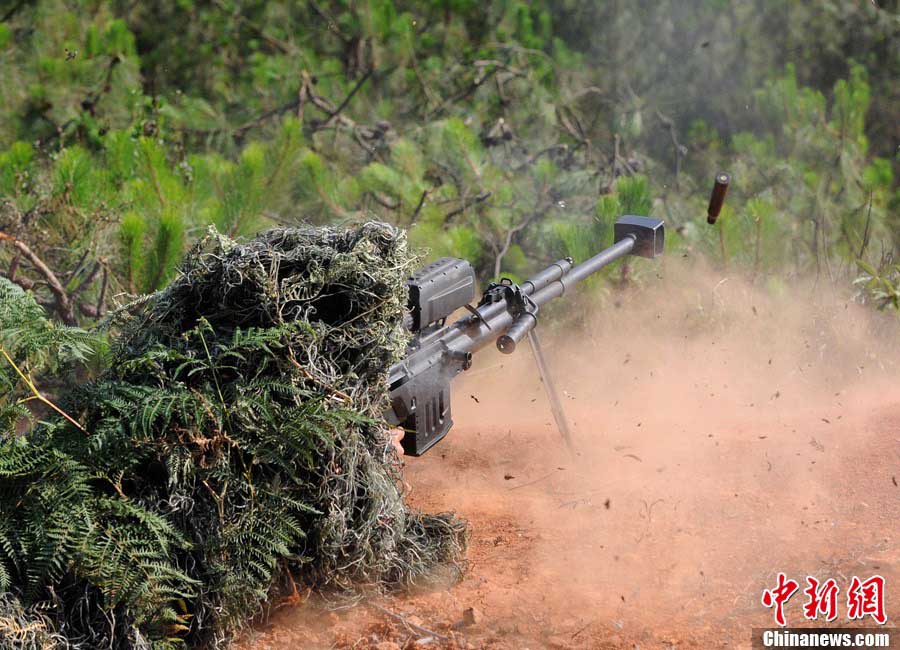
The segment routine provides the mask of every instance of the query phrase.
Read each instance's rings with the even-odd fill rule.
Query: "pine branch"
[[[63,321],[68,325],[76,325],[72,303],[68,294],[56,275],[26,244],[15,237],[0,231],[0,241],[10,241],[46,280],[49,288],[56,300],[57,310]]]
[[[474,206],[485,201],[492,196],[492,192],[488,191],[483,191],[471,199],[464,199],[461,205],[447,213],[444,218],[445,222],[462,213]]]
[[[238,10],[230,10],[222,0],[213,0],[213,4],[225,13],[228,13],[239,22],[245,25],[278,50],[285,54],[294,54],[297,49],[272,36],[266,32],[260,27],[247,18],[240,14]]]
[[[11,18],[22,8],[26,5],[33,0],[20,0],[7,10],[0,19],[0,23],[5,23]]]
[[[343,111],[355,95],[372,75],[374,70],[368,70],[358,81],[345,98],[329,116],[329,120],[335,117]]]

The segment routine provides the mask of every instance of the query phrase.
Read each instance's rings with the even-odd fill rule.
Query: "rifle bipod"
[[[550,403],[552,413],[559,432],[573,457],[577,455],[563,407],[557,392],[545,360],[539,337],[535,329],[530,329],[527,335],[541,381]]]

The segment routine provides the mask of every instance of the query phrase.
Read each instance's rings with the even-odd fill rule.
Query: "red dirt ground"
[[[342,612],[328,613],[311,603],[282,609],[241,641],[242,649],[335,648],[604,648],[749,647],[752,627],[773,626],[772,611],[761,606],[760,596],[781,570],[805,586],[805,576],[836,579],[841,589],[838,625],[863,626],[870,622],[846,622],[846,591],[851,576],[884,575],[889,626],[900,620],[900,386],[893,352],[873,348],[873,324],[849,306],[787,309],[788,302],[767,301],[743,285],[725,291],[720,285],[692,299],[688,292],[617,311],[589,328],[590,335],[576,344],[552,345],[549,351],[581,454],[573,460],[560,443],[526,348],[510,358],[492,352],[454,388],[455,426],[447,439],[422,459],[408,459],[405,471],[412,504],[427,511],[454,510],[471,521],[470,569],[459,584],[423,593],[395,595]],[[803,593],[798,593],[785,607],[789,623],[801,624]],[[475,623],[462,625],[467,608],[476,608]]]

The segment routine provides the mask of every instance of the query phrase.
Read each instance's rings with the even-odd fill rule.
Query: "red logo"
[[[777,580],[777,585],[774,589],[768,590],[764,590],[762,596],[762,605],[768,608],[775,607],[775,621],[782,627],[786,626],[786,620],[784,614],[784,606],[793,595],[799,588],[799,584],[793,580],[787,580],[784,573],[779,572]]]
[[[880,626],[887,623],[884,598],[885,588],[885,580],[882,576],[876,575],[862,581],[856,575],[852,577],[847,593],[847,620],[858,620],[870,615]],[[806,597],[803,607],[803,616],[809,620],[817,620],[821,614],[826,622],[834,621],[838,615],[838,596],[840,589],[833,577],[822,582],[811,576],[806,576],[808,586],[803,592]],[[774,617],[777,624],[783,627],[787,625],[784,609],[789,600],[799,589],[799,583],[779,571],[775,587],[764,590],[760,601],[765,608],[774,608]]]
[[[863,582],[853,575],[847,595],[848,618],[852,620],[871,616],[879,624],[884,625],[887,621],[884,605],[884,591],[885,581],[883,577],[876,575]]]
[[[807,597],[804,607],[804,616],[810,620],[817,620],[819,613],[823,614],[826,621],[833,621],[837,616],[837,598],[839,587],[834,579],[829,579],[820,586],[819,581],[807,575],[808,588],[803,592]]]

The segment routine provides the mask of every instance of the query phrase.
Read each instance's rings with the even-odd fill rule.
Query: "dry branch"
[[[27,259],[46,282],[56,301],[56,309],[63,321],[68,325],[76,325],[73,307],[69,295],[54,272],[44,263],[42,259],[23,242],[12,235],[0,232],[0,241],[8,241]]]

